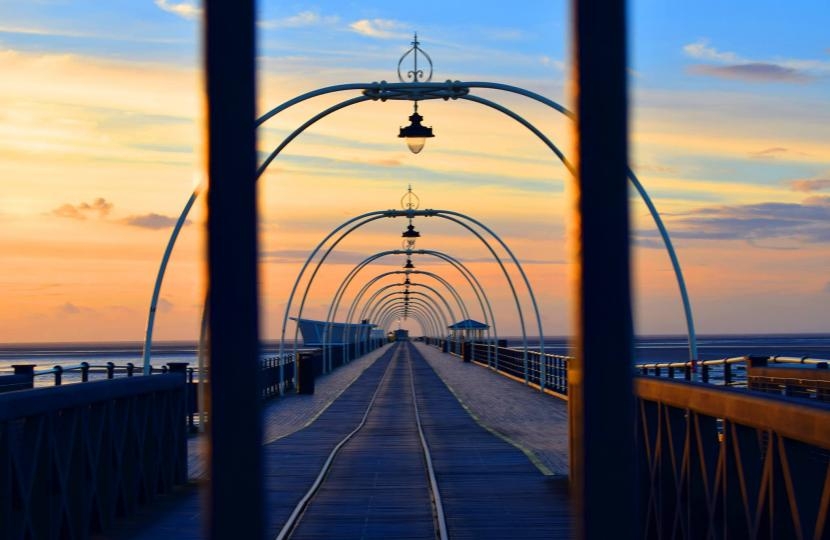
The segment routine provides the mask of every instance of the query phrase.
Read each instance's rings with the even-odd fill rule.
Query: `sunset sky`
[[[0,342],[142,340],[156,270],[172,227],[193,188],[201,181],[203,160],[199,5],[175,0],[69,1],[65,0],[0,1],[0,252]],[[830,332],[830,4],[826,0],[697,2],[643,0],[630,2],[631,163],[665,219],[684,269],[699,333],[757,333]],[[260,181],[263,337],[278,338],[288,292],[306,255],[330,231],[349,218],[367,212],[398,207],[410,183],[423,208],[451,209],[474,217],[500,234],[522,262],[538,299],[546,336],[568,335],[570,324],[566,235],[567,171],[531,132],[494,111],[468,102],[426,101],[419,109],[437,136],[416,156],[396,137],[411,111],[409,102],[364,103],[332,115],[303,134],[277,159]],[[527,1],[511,12],[497,2],[319,2],[259,2],[259,100],[261,113],[303,92],[330,84],[396,80],[396,65],[416,31],[435,65],[434,80],[498,81],[525,87],[566,105],[569,62],[567,1]],[[636,331],[641,334],[683,334],[685,329],[680,299],[668,259],[644,205],[632,195]],[[162,340],[196,340],[203,297],[203,209],[199,202],[182,234],[164,283],[155,337]],[[489,252],[465,230],[435,218],[415,219],[422,236],[416,247],[441,251],[460,259],[479,277],[495,307],[500,335],[519,335],[518,317],[505,280]],[[355,264],[373,253],[400,248],[405,219],[382,219],[353,233],[337,247],[310,290],[304,317],[324,317],[333,291]],[[570,122],[560,115],[526,99],[497,92],[481,92],[527,117],[571,154]],[[356,94],[342,94],[302,105],[270,121],[258,136],[263,157],[298,125],[323,108]],[[450,266],[416,255],[416,268],[445,276],[463,295],[474,319],[483,319],[471,290]],[[401,269],[405,258],[396,255],[371,266],[357,286],[379,273]],[[515,271],[513,277],[527,318],[530,305]]]

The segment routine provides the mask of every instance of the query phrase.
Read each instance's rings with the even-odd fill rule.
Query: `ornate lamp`
[[[430,138],[434,137],[433,131],[431,127],[422,126],[421,122],[423,118],[418,112],[418,104],[416,100],[414,104],[414,113],[409,117],[410,125],[405,127],[401,127],[398,137],[405,138],[409,150],[414,154],[418,154],[423,148],[426,142],[426,138]]]
[[[408,78],[413,83],[429,82],[432,78],[433,72],[433,65],[430,56],[420,48],[416,32],[410,48],[402,55],[398,63],[398,77],[401,82],[406,82]],[[423,118],[418,112],[418,103],[415,99],[413,113],[409,118],[410,126],[400,128],[399,137],[405,139],[410,151],[416,154],[423,149],[426,139],[434,137],[431,127],[421,125]],[[413,69],[405,72],[401,69],[403,62],[411,54],[413,62]],[[419,65],[419,53],[427,60],[428,64],[426,73]]]

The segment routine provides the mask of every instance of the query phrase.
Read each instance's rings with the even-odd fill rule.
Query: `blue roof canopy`
[[[454,330],[475,329],[488,329],[489,325],[470,319],[460,321],[448,326],[448,329]]]

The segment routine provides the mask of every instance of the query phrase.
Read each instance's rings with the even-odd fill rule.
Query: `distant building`
[[[373,331],[375,325],[367,322],[355,323],[329,322],[291,317],[299,326],[303,339],[304,347],[318,347],[343,345],[364,342],[370,339],[383,339],[383,333]]]
[[[451,332],[450,339],[457,341],[484,341],[484,332],[489,329],[489,325],[471,319],[467,319],[453,324],[448,327]]]

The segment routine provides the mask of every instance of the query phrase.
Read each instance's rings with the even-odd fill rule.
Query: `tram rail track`
[[[392,360],[386,368],[368,404],[361,420],[357,426],[337,443],[324,462],[312,485],[296,505],[276,537],[276,540],[286,540],[293,537],[315,499],[325,485],[343,449],[351,442],[357,441],[373,412],[377,410],[378,397],[389,390],[391,374],[398,370],[399,362],[405,363],[409,381],[408,386],[414,413],[413,417],[428,485],[429,494],[432,510],[435,538],[445,540],[449,539],[442,501],[429,447],[422,425],[415,385],[415,379],[412,366],[411,345],[405,343],[397,345]]]

